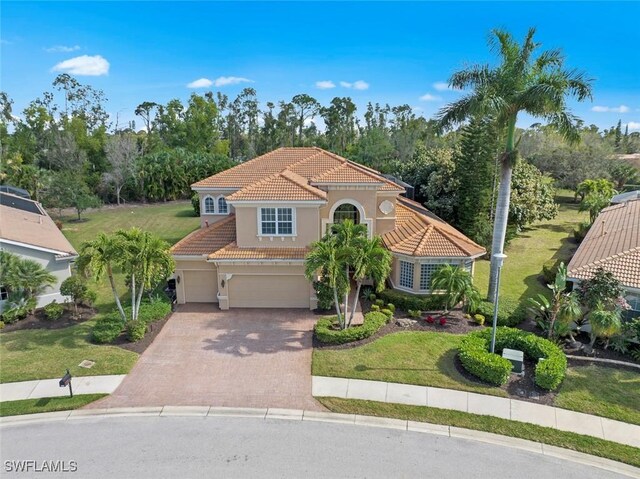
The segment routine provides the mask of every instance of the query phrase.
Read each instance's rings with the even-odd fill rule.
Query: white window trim
[[[227,212],[221,213],[219,210],[218,202],[221,197],[226,200],[224,194],[219,195],[214,197],[214,196],[207,194],[202,198],[201,207],[201,215],[206,215],[213,216],[211,215],[228,216],[230,213],[230,207],[227,201]],[[214,208],[213,212],[207,211],[206,206],[206,201],[208,198],[212,199],[214,203]]]
[[[276,206],[265,206],[257,208],[257,227],[258,237],[297,237],[297,231],[296,208],[289,206],[285,206],[280,205]],[[277,233],[277,208],[286,208],[291,209],[292,215],[292,234],[281,234]],[[272,209],[274,208],[276,209],[276,233],[272,234],[262,233],[262,209]]]
[[[345,198],[335,202],[330,209],[328,218],[322,218],[322,230],[321,232],[323,236],[326,234],[333,222],[334,213],[338,207],[344,204],[350,204],[356,207],[360,216],[360,224],[363,224],[367,226],[367,235],[370,240],[373,236],[373,218],[366,218],[365,209],[357,200],[349,198]]]

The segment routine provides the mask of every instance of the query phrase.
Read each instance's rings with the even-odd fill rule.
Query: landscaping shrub
[[[122,320],[117,311],[106,315],[97,320],[92,330],[91,338],[94,343],[101,344],[106,344],[114,342],[115,340],[121,333],[123,328]]]
[[[523,351],[526,357],[538,361],[535,370],[535,384],[544,389],[551,390],[556,389],[564,378],[567,365],[566,357],[562,350],[552,342],[548,340],[515,328],[501,327],[497,329],[495,349],[498,353],[505,348],[509,348]],[[469,333],[461,342],[458,354],[463,367],[470,373],[491,384],[498,385],[504,384],[508,380],[512,367],[511,363],[497,354],[491,354],[489,350],[491,338],[491,328],[485,330]]]
[[[316,337],[320,342],[328,344],[342,344],[367,338],[374,334],[383,326],[387,323],[387,317],[381,312],[370,312],[364,315],[364,324],[352,327],[342,330],[334,328],[337,323],[337,318],[334,316],[322,318],[318,320],[314,328]]]
[[[137,320],[128,321],[125,327],[127,339],[132,342],[136,342],[142,339],[146,333],[147,327],[147,323],[139,319]]]
[[[0,321],[0,330],[3,329],[4,329],[5,325],[6,324],[2,321]]]
[[[498,307],[498,311],[497,322],[498,326],[506,326],[511,327],[516,326],[526,319],[526,305],[523,303],[519,304],[509,300],[504,299],[500,299]],[[487,301],[481,301],[474,313],[481,315],[492,320],[494,313],[494,304]]]
[[[383,307],[385,303],[383,299],[376,299],[375,301],[375,305],[380,306],[378,307]]]
[[[376,294],[375,293],[371,293],[368,297],[369,301],[374,302],[377,298]]]
[[[385,315],[388,319],[391,319],[393,317],[393,313],[390,309],[384,308],[386,309],[381,309],[381,311],[380,312]]]
[[[395,313],[396,309],[394,304],[390,303],[388,304],[387,305],[387,310],[388,308],[391,312]]]
[[[409,317],[416,319],[421,317],[422,313],[422,311],[420,310],[409,310],[408,313]]]
[[[45,316],[48,320],[55,320],[59,319],[62,315],[64,310],[63,305],[59,304],[54,300],[43,308]]]
[[[192,207],[194,211],[194,216],[199,217],[200,215],[200,198],[198,193],[197,192],[192,195],[191,200]]]
[[[558,259],[552,259],[547,261],[543,264],[543,268],[542,272],[545,284],[550,284],[554,283],[561,261]]]
[[[475,314],[474,316],[474,320],[477,324],[482,325],[484,325],[485,321],[485,316],[484,316],[480,314]]]
[[[440,309],[443,305],[443,297],[439,295],[416,295],[390,289],[386,289],[378,294],[385,302],[393,304],[404,311],[415,310],[427,311]]]
[[[29,313],[35,309],[37,302],[35,297],[28,298],[22,297],[13,297],[10,294],[9,298],[5,304],[1,317],[6,324],[10,324],[25,318]]]
[[[171,305],[164,301],[154,301],[150,303],[141,303],[138,319],[146,324],[148,324],[165,318],[171,311]],[[130,309],[125,311],[130,317]]]
[[[330,285],[323,281],[314,281],[313,285],[316,295],[318,302],[318,308],[322,310],[328,310],[333,308],[334,304],[333,289]]]
[[[441,317],[439,321],[439,324],[442,326],[446,325],[447,321],[445,317]]]
[[[378,312],[380,311],[380,306],[376,304],[372,304],[374,305],[371,305],[371,311]]]

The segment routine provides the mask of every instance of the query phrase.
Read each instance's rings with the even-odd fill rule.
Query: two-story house
[[[278,149],[193,184],[191,188],[199,194],[201,205],[201,227],[171,248],[176,264],[177,299],[179,303],[217,302],[221,309],[243,307],[316,308],[317,302],[312,284],[304,277],[304,261],[310,244],[324,236],[330,225],[348,218],[367,227],[370,236],[380,235],[393,256],[393,267],[390,282],[393,288],[414,293],[429,293],[431,275],[443,262],[459,265],[473,272],[474,259],[484,254],[485,250],[417,203],[402,196],[404,188],[385,178],[376,171],[316,147]]]

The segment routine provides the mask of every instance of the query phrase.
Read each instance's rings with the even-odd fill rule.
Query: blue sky
[[[506,28],[520,39],[531,25],[537,27],[537,38],[545,48],[563,48],[569,66],[584,70],[595,79],[594,102],[572,105],[575,113],[589,123],[608,128],[620,119],[633,130],[640,130],[640,2],[530,2],[436,2],[278,3],[140,2],[34,3],[2,1],[1,14],[1,88],[15,100],[14,113],[18,114],[31,100],[49,88],[58,71],[72,70],[93,75],[75,75],[80,81],[104,90],[109,100],[106,108],[114,118],[117,112],[122,122],[132,119],[135,106],[144,100],[165,102],[174,97],[186,100],[191,93],[220,90],[233,98],[245,85],[255,87],[262,102],[288,99],[298,93],[307,92],[326,105],[334,96],[351,96],[362,110],[368,101],[393,104],[409,103],[427,118],[460,93],[437,88],[451,73],[466,63],[493,61],[485,41],[491,28]],[[193,89],[187,85],[202,78],[215,83],[207,88]],[[521,127],[530,124],[530,119],[521,118]]]

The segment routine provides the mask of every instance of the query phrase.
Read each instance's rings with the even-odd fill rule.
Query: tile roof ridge
[[[291,182],[292,182],[318,197],[326,200],[326,193],[308,184],[308,180],[292,171],[286,168],[280,172],[279,175],[284,178]]]
[[[260,186],[281,176],[281,171],[273,174],[266,176],[254,182],[247,185],[228,196],[227,199],[233,199],[234,196],[242,194],[252,190]]]
[[[301,164],[319,156],[322,154],[322,150],[320,151],[316,151],[316,153],[312,154],[301,159],[287,166],[285,169],[288,169]],[[316,146],[312,148],[316,149]]]
[[[329,169],[324,171],[321,173],[315,176],[310,179],[311,182],[315,182],[328,175],[332,173],[336,172],[342,168],[344,168],[345,163],[342,163]]]

